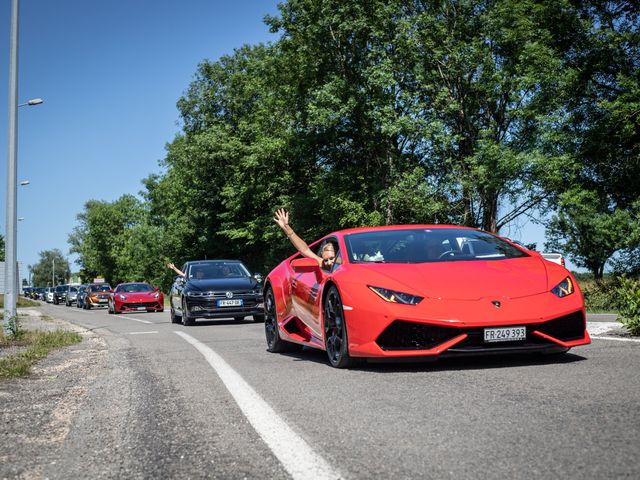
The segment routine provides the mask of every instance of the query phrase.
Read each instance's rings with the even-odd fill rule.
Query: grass
[[[19,308],[30,307],[36,307],[40,305],[40,304],[30,299],[20,296],[18,296],[17,301],[17,307]],[[0,308],[4,308],[4,295],[0,293]]]
[[[0,378],[8,378],[25,376],[31,373],[31,367],[40,360],[44,358],[52,351],[81,342],[82,338],[78,333],[58,329],[54,331],[27,331],[19,329],[17,335],[10,338],[5,337],[4,334],[0,334],[0,349],[12,347],[21,347],[21,351],[15,355],[11,355],[0,359]]]

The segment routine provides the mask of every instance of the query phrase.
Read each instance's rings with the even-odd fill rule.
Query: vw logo
[[[229,299],[233,297],[233,292],[229,291],[228,290],[225,294],[228,299],[229,297]]]
[[[500,308],[501,306],[501,302],[497,300],[492,300],[492,302],[491,302],[496,308]]]

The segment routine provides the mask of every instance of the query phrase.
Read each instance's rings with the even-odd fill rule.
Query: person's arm
[[[178,275],[184,277],[186,276],[184,272],[183,272],[179,269],[172,263],[168,263],[167,266],[167,267],[171,269]]]
[[[294,231],[289,224],[289,217],[288,212],[283,209],[278,209],[275,214],[274,220],[278,226],[282,229],[296,249],[305,257],[316,259],[320,263],[322,263],[322,258],[315,254],[309,247],[304,240],[299,237]]]

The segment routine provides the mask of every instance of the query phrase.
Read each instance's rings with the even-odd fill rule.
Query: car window
[[[528,254],[507,242],[491,234],[476,230],[456,228],[436,228],[432,229],[416,229],[382,230],[352,234],[345,236],[350,261],[357,263],[416,263],[467,260],[498,260],[528,256]]]
[[[222,261],[218,262],[197,263],[190,265],[188,269],[187,276],[189,280],[221,279],[224,278],[243,278],[251,276],[248,270],[241,262],[227,262]]]
[[[137,283],[135,284],[131,284],[121,285],[117,287],[116,292],[133,293],[147,292],[151,292],[152,290],[151,286],[145,283]]]

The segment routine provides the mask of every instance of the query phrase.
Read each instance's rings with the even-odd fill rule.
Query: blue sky
[[[212,0],[20,0],[19,79],[19,104],[37,96],[45,100],[44,105],[19,108],[18,147],[18,180],[28,179],[31,184],[18,190],[18,217],[25,217],[18,224],[18,260],[27,265],[37,263],[40,251],[56,248],[68,255],[67,239],[86,201],[92,199],[111,201],[126,193],[137,194],[142,188],[141,180],[150,174],[160,172],[158,161],[164,157],[166,144],[180,131],[176,102],[189,85],[199,63],[205,59],[215,60],[243,45],[276,40],[263,22],[265,14],[277,14],[277,1],[255,0],[216,1]],[[0,6],[0,170],[0,223],[3,234],[5,227],[10,0],[3,0]],[[530,223],[500,232],[511,238],[543,245],[543,229]]]
[[[19,75],[19,103],[38,96],[46,100],[43,105],[18,108],[18,179],[29,179],[32,184],[18,189],[18,217],[25,217],[18,224],[18,260],[27,265],[38,262],[40,251],[58,248],[68,255],[67,237],[76,224],[76,217],[88,199],[113,200],[126,193],[137,194],[142,188],[141,179],[161,171],[158,162],[165,155],[165,146],[180,130],[176,102],[189,85],[199,63],[206,59],[215,60],[241,46],[274,40],[263,21],[264,14],[277,14],[277,2],[269,0],[208,1],[204,0],[20,0]],[[3,235],[5,228],[9,49],[11,0],[2,0],[0,7],[0,222]]]

